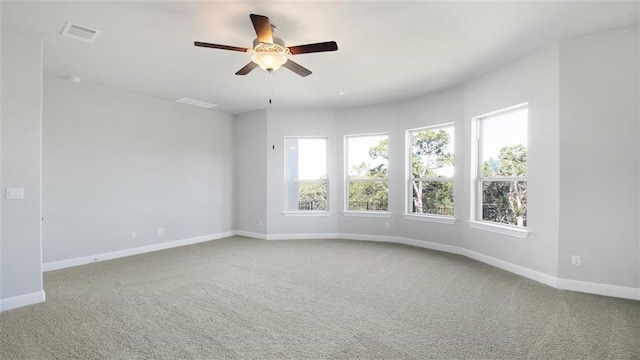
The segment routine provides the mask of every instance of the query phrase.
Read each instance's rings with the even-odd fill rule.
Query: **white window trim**
[[[470,220],[467,222],[469,227],[475,229],[496,233],[504,235],[522,239],[526,239],[530,232],[525,228],[490,222],[486,221]]]
[[[412,148],[411,133],[416,131],[433,130],[450,127],[453,127],[454,133],[454,160],[455,158],[455,123],[453,122],[446,123],[410,129],[407,129],[405,133],[405,144],[406,176],[407,179],[405,193],[405,209],[406,213],[403,215],[405,219],[410,220],[452,224],[456,222],[455,215],[456,211],[455,206],[455,162],[454,165],[454,177],[440,178],[412,178]],[[412,181],[443,182],[453,182],[454,186],[454,216],[446,216],[434,214],[421,214],[411,212],[413,195],[412,194]]]
[[[415,221],[430,222],[444,224],[449,224],[451,225],[456,223],[455,217],[451,216],[446,216],[431,214],[404,213],[403,216],[405,220]]]
[[[384,182],[388,183],[389,182],[388,178],[355,178],[351,179],[347,179],[347,182],[354,182],[352,183],[361,182]]]
[[[483,181],[527,181],[527,177],[482,177],[479,172],[482,167],[480,163],[482,156],[480,144],[480,123],[483,119],[522,108],[528,108],[528,102],[516,105],[488,113],[472,118],[472,131],[474,144],[471,151],[472,162],[471,177],[471,191],[470,218],[467,222],[470,228],[487,231],[518,238],[526,239],[529,233],[528,228],[486,221],[478,218],[482,212],[482,191],[481,187]]]
[[[329,172],[329,147],[330,145],[328,136],[285,136],[283,149],[284,153],[284,206],[285,210],[281,213],[286,217],[305,216],[328,216],[331,210],[330,205],[330,195]],[[326,163],[326,179],[321,179],[287,180],[287,174],[288,160],[286,143],[289,138],[298,139],[324,139],[326,144],[325,149]],[[326,183],[327,191],[327,210],[286,210],[288,203],[288,185],[293,183],[301,184],[322,183]]]
[[[344,211],[342,212],[343,216],[348,217],[359,217],[380,218],[391,218],[392,213],[387,211],[379,211],[371,210],[369,211]]]
[[[387,178],[359,178],[349,179],[349,153],[348,138],[357,137],[363,137],[386,136],[389,143],[391,142],[391,138],[388,132],[380,132],[378,133],[371,133],[359,134],[345,135],[343,143],[344,149],[344,183],[343,210],[342,212],[344,216],[363,217],[391,217],[391,212],[387,211],[371,210],[367,211],[355,210],[349,210],[349,184],[352,182],[383,182],[387,183],[387,188],[389,188],[389,175],[391,172],[391,165],[388,161],[388,171]]]
[[[331,215],[331,212],[327,210],[304,210],[290,211],[286,210],[288,211],[283,211],[282,213],[284,217],[327,217]]]

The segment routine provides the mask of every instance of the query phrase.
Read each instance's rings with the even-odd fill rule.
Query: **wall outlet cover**
[[[22,188],[7,188],[6,191],[6,199],[23,199],[24,197],[24,189]]]
[[[573,255],[571,259],[571,264],[577,266],[581,265],[581,256],[577,256]]]

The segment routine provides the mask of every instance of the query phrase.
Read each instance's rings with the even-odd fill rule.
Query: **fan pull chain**
[[[268,75],[269,80],[268,81],[268,87],[269,95],[268,93],[269,99],[269,104],[272,104],[273,88],[272,76],[272,72],[269,72]]]

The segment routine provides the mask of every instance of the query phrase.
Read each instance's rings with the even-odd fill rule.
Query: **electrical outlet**
[[[571,264],[575,266],[580,266],[581,264],[581,256],[575,256],[575,255],[571,257]]]
[[[163,229],[164,228],[158,228],[157,232],[158,234],[158,235],[162,236],[164,232]]]
[[[390,223],[389,222],[385,222],[385,228],[390,228]]]
[[[137,237],[137,233],[135,232],[131,232],[130,237],[133,239]]]
[[[260,220],[259,223],[260,226],[263,226],[264,224],[263,220]]]
[[[6,191],[6,199],[23,199],[24,197],[24,189],[22,188],[7,188]]]

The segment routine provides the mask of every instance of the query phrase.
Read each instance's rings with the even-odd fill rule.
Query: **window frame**
[[[511,181],[523,181],[528,184],[528,163],[527,165],[527,176],[495,176],[485,177],[482,173],[483,146],[482,131],[482,121],[494,117],[526,109],[527,111],[527,139],[529,136],[529,104],[527,102],[512,106],[478,116],[473,118],[472,138],[473,142],[472,150],[471,189],[471,204],[469,226],[472,228],[489,231],[523,239],[527,237],[529,232],[528,226],[520,226],[495,222],[482,219],[483,208],[483,183],[488,182]],[[529,148],[529,143],[527,140],[527,152]]]
[[[389,151],[391,148],[391,137],[389,132],[377,132],[375,133],[354,134],[344,135],[344,185],[343,208],[343,216],[350,216],[375,217],[390,217],[389,204],[389,199],[390,191],[389,191],[391,167],[391,161],[387,159],[387,177],[383,179],[379,178],[350,179],[349,175],[350,171],[349,154],[349,138],[356,138],[382,136],[386,136],[388,143]],[[386,183],[387,187],[387,210],[349,210],[349,184],[357,182],[375,182]]]
[[[455,170],[456,155],[455,148],[455,122],[444,123],[405,130],[405,155],[406,173],[405,180],[405,208],[404,219],[409,220],[426,221],[449,224],[454,224],[456,215],[455,198],[456,173]],[[418,132],[436,130],[450,128],[453,130],[452,142],[453,140],[454,172],[452,177],[433,177],[413,178],[413,143],[412,134]],[[453,215],[444,215],[425,213],[417,213],[412,211],[413,207],[413,181],[432,182],[450,182],[453,184],[454,194]]]
[[[329,161],[329,149],[330,141],[328,136],[285,136],[283,141],[284,159],[284,208],[283,215],[288,216],[328,216],[331,210],[329,172],[330,170]],[[326,170],[324,179],[301,179],[292,180],[288,179],[287,173],[289,168],[289,160],[287,144],[287,139],[320,139],[325,140],[325,162]],[[318,183],[322,183],[326,184],[326,192],[327,210],[300,210],[299,208],[294,210],[288,208],[289,202],[289,186],[292,184],[315,184]]]

